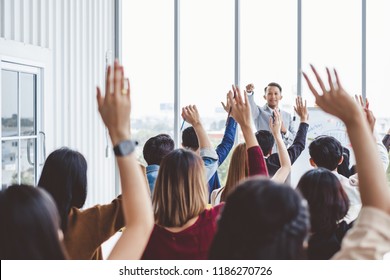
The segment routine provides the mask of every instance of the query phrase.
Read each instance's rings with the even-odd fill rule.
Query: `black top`
[[[308,246],[308,259],[317,260],[326,260],[330,259],[333,255],[339,251],[341,247],[341,243],[347,231],[351,228],[353,223],[348,224],[344,221],[339,224],[337,229],[333,232],[329,233],[315,233],[310,236]]]
[[[305,148],[306,141],[306,137],[309,125],[307,123],[301,122],[298,131],[292,144],[287,150],[290,158],[291,164],[292,165],[297,159]],[[269,174],[269,176],[273,176],[280,167],[281,167],[278,153],[274,153],[269,156],[269,157],[265,159],[267,166]]]
[[[383,143],[389,153],[390,143],[390,134],[386,134],[383,139]]]

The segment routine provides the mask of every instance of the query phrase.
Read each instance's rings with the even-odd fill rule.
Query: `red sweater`
[[[196,222],[191,226],[179,232],[171,232],[162,227],[155,225],[155,226],[143,255],[142,259],[154,260],[159,259],[173,260],[188,259],[192,260],[199,259],[207,259],[208,255],[208,251],[216,231],[216,221],[223,204],[220,204],[212,208],[204,210],[199,216]]]
[[[262,175],[264,175],[268,177],[268,171],[264,157],[262,151],[259,146],[255,146],[248,149],[247,150],[248,159],[249,171],[249,176]]]

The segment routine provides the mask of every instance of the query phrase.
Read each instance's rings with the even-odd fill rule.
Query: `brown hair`
[[[240,181],[248,176],[248,166],[247,157],[246,144],[242,143],[237,145],[233,152],[230,162],[226,183],[221,195],[221,202],[226,201],[227,197],[233,192]]]
[[[201,158],[192,151],[181,149],[177,149],[169,154],[162,160],[156,182],[152,200],[154,209],[155,223],[164,227],[179,227],[184,225],[192,218],[196,217],[206,209],[208,197],[208,190],[204,168],[204,164]]]

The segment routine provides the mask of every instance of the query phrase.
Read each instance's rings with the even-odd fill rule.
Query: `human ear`
[[[344,159],[344,157],[342,156],[338,164],[339,165],[341,165]]]
[[[317,167],[317,166],[312,158],[310,158],[309,161],[311,166],[313,167]]]

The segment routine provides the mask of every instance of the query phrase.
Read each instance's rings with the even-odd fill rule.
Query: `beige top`
[[[390,251],[390,215],[376,208],[370,207],[363,207],[357,220],[351,230],[347,233],[342,242],[340,251],[334,255],[332,259],[361,259],[369,260],[378,259],[382,260],[384,255]]]

